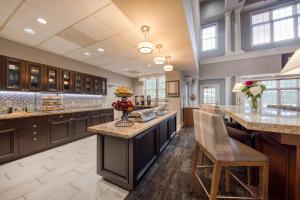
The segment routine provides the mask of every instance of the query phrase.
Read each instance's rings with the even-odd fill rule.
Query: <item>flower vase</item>
[[[258,99],[253,97],[251,98],[250,99],[250,103],[249,101],[250,107],[252,112],[257,112],[258,108]]]

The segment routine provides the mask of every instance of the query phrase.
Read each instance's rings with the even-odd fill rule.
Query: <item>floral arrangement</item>
[[[249,99],[249,97],[251,101],[250,104],[252,111],[256,111],[257,109],[258,104],[257,102],[260,97],[261,99],[261,97],[263,93],[266,88],[267,87],[263,84],[257,81],[251,80],[249,80],[244,82],[241,88],[241,92]]]
[[[129,112],[133,110],[133,104],[130,100],[124,99],[120,99],[122,100],[119,100],[115,102],[112,103],[112,106],[115,110],[120,111],[125,111]]]

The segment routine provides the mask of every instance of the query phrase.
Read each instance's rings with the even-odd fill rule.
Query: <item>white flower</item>
[[[249,89],[250,93],[254,96],[256,96],[260,94],[261,94],[262,90],[263,89],[259,86],[254,86],[256,87],[253,87]]]

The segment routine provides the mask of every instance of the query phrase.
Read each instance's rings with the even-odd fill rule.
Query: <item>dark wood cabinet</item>
[[[44,78],[43,80],[44,74],[44,65],[38,63],[28,62],[27,61],[26,74],[27,74],[26,81],[28,90],[33,91],[42,91],[44,87]]]
[[[100,124],[109,122],[114,120],[114,110],[112,109],[104,109],[106,110],[96,111],[90,112],[90,125],[92,126]]]
[[[92,76],[87,74],[84,74],[83,78],[84,77],[83,81],[84,79],[84,92],[88,94],[91,94],[92,92]]]
[[[162,122],[161,122],[159,126],[159,141],[158,139],[159,144],[158,147],[159,145],[159,150],[160,152],[165,148],[169,141],[170,137],[169,131],[170,127],[169,125],[170,121],[171,120],[166,120]]]
[[[89,134],[87,130],[87,129],[89,125],[89,117],[88,112],[84,112],[82,113],[76,113],[74,114],[73,125],[74,137],[80,137],[85,136]]]
[[[26,88],[26,76],[24,76],[26,73],[26,64],[24,60],[14,58],[6,57],[2,57],[2,70],[1,74],[3,74],[1,78],[5,78],[1,80],[4,81],[3,85],[6,90],[20,90],[24,91]]]
[[[0,163],[3,163],[15,159],[18,154],[18,134],[17,121],[15,120],[2,120],[4,121],[0,121]]]
[[[168,130],[169,134],[169,138],[173,138],[176,134],[177,129],[176,125],[176,121],[177,119],[175,114],[174,116],[170,118],[169,125],[169,132]]]
[[[101,78],[101,94],[103,95],[107,95],[107,79],[105,78]]]
[[[72,115],[66,114],[68,115],[59,115],[49,116],[48,120],[49,128],[49,143],[50,145],[54,145],[67,142],[71,139],[72,133]]]
[[[25,91],[36,91],[59,92],[68,92],[94,94],[98,94],[107,95],[107,79],[105,78],[95,76],[58,68],[59,67],[49,66],[42,64],[9,57],[0,55],[0,89],[4,90]]]
[[[83,91],[83,77],[82,73],[76,72],[74,72],[74,91],[77,93],[82,93]]]
[[[61,86],[62,88],[60,89],[64,92],[72,92],[73,90],[73,72],[68,70],[63,69],[59,70],[61,71],[61,77],[60,75]]]
[[[59,76],[59,68],[54,67],[50,66],[46,66],[45,69],[45,81],[46,91],[53,92],[58,92],[59,90],[59,83],[60,85]]]
[[[93,77],[93,93],[96,94],[101,94],[101,78],[97,77]]]

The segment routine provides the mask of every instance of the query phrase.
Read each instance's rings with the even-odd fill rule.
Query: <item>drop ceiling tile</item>
[[[120,33],[134,28],[134,26],[124,14],[113,4],[109,4],[109,5],[97,12],[94,16],[104,24],[110,28],[116,32],[114,33]]]
[[[69,27],[71,28],[66,29],[57,35],[63,38],[70,41],[71,42],[75,43],[80,46],[83,47],[96,43],[96,40],[93,38],[89,36],[84,33],[83,33],[77,29],[73,27]]]
[[[30,25],[30,26],[25,22],[21,20],[11,19],[9,21],[1,31],[0,36],[10,40],[16,41],[30,46],[34,46],[45,40],[50,37],[51,37],[51,34],[37,27]],[[36,34],[29,34],[24,31],[24,28],[30,28],[34,30]]]
[[[81,7],[86,10],[90,13],[92,13],[102,8],[112,2],[109,0],[72,0],[76,3]]]
[[[74,26],[75,28],[98,41],[102,40],[111,36],[115,33],[107,27],[98,20],[93,16],[90,16],[77,24]]]
[[[14,19],[18,18],[16,19],[22,20],[26,22],[30,25],[33,25],[46,31],[52,34],[55,34],[60,31],[66,28],[68,25],[62,22],[56,18],[36,7],[28,3],[24,3],[13,16]],[[38,18],[42,18],[46,20],[48,24],[42,24],[37,21]]]
[[[19,4],[22,3],[23,0],[0,0],[0,12],[6,12],[4,13],[10,14],[14,11]]]
[[[106,56],[97,57],[89,60],[87,60],[84,62],[94,65],[101,66],[107,64],[115,63],[121,60],[119,59],[121,58],[117,58],[115,57],[110,55],[106,55]]]
[[[27,1],[36,6],[42,10],[47,12],[51,15],[57,18],[63,22],[69,25],[71,25],[87,16],[88,16],[89,13],[74,2],[71,0],[27,0]]]
[[[3,25],[9,16],[9,15],[2,12],[0,12],[0,27]]]
[[[55,36],[50,39],[39,45],[37,48],[52,52],[58,54],[64,54],[74,50],[80,48],[80,46],[73,43],[58,36]]]
[[[119,36],[114,36],[105,40],[101,41],[101,45],[102,44],[104,49],[108,49],[106,50],[112,52],[119,51],[120,51],[124,49],[130,48],[130,45],[124,40]]]
[[[133,29],[132,29],[128,31],[126,31],[120,34],[120,37],[125,40],[132,45],[132,46],[137,47],[138,43],[144,39],[144,35],[138,30],[140,29],[135,28]]]
[[[87,48],[83,48],[76,50],[65,55],[65,56],[73,59],[82,61],[87,60],[89,60],[93,58],[101,56],[100,52],[95,51],[86,49]],[[91,55],[85,55],[85,54],[87,52]]]

